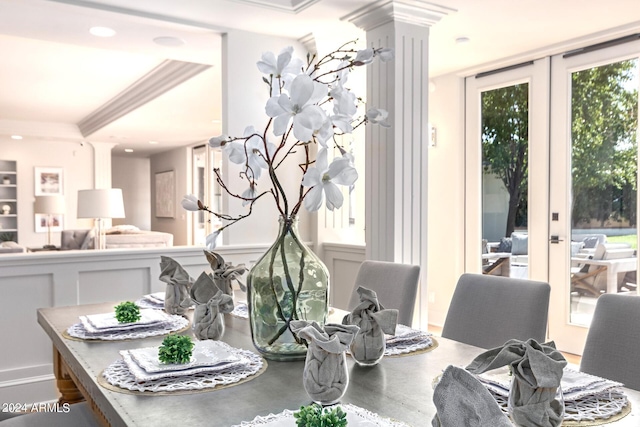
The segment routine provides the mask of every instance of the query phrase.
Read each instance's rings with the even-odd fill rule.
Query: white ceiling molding
[[[205,70],[212,66],[209,65],[170,60],[166,60],[104,105],[80,121],[77,125],[84,138],[88,136],[110,123],[143,105]]]
[[[28,137],[40,139],[76,141],[81,141],[83,138],[76,125],[68,123],[47,122],[5,119],[0,119],[0,135],[8,135],[17,134],[26,138]]]
[[[312,33],[310,33],[298,39],[297,41],[301,43],[305,48],[309,54],[313,55],[317,54],[317,47],[315,37]]]
[[[377,2],[363,7],[341,18],[352,23],[363,30],[367,31],[385,24],[395,21],[426,27],[430,27],[439,21],[443,17],[452,12],[456,12],[456,9],[451,8],[420,0],[381,0]]]
[[[253,6],[258,6],[296,14],[321,0],[230,0],[240,3],[247,4]]]

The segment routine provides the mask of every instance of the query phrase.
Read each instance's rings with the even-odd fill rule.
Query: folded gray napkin
[[[178,262],[169,257],[161,256],[161,260],[160,265],[161,271],[159,279],[167,284],[165,294],[165,299],[164,303],[165,311],[169,314],[176,314],[181,315],[185,313],[191,305],[191,300],[189,293],[193,280]]]
[[[560,385],[564,367],[568,364],[561,353],[557,351],[553,342],[541,344],[531,338],[525,342],[516,339],[507,341],[502,347],[491,349],[476,357],[466,369],[471,373],[478,374],[507,365],[509,365],[514,378],[510,390],[509,401],[512,420],[516,425],[525,427],[544,426],[558,426],[563,422],[564,407],[561,401],[556,400],[556,394]]]
[[[433,399],[437,412],[432,421],[432,427],[458,427],[462,426],[471,427],[513,427],[507,416],[503,414],[496,401],[482,383],[471,374],[463,369],[451,365],[446,368],[434,390]]]
[[[236,281],[243,292],[246,292],[246,287],[241,280],[243,274],[248,271],[244,264],[239,264],[235,266],[228,262],[225,262],[223,258],[220,254],[210,251],[205,250],[204,252],[213,272],[213,279],[219,289],[226,294],[233,296],[232,281]]]
[[[217,290],[216,294],[205,303],[197,303],[195,308],[193,326],[193,331],[196,338],[203,340],[207,339],[216,340],[221,339],[225,331],[224,317],[223,313],[230,313],[234,307],[232,297]]]
[[[303,384],[311,399],[321,404],[329,404],[337,402],[345,393],[348,382],[348,373],[345,361],[345,353],[358,331],[359,327],[351,325],[326,324],[323,329],[317,322],[293,320],[290,324],[291,329],[298,337],[307,341],[308,348],[303,375]]]
[[[383,356],[386,347],[385,334],[394,335],[396,329],[398,314],[398,310],[392,309],[385,309],[379,302],[375,291],[359,286],[357,292],[360,298],[360,304],[350,313],[344,317],[342,323],[346,325],[355,325],[360,328],[350,347],[351,354],[358,363],[366,365],[370,365],[378,363]]]

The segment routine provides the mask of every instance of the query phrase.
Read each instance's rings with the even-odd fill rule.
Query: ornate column
[[[417,316],[421,326],[426,327],[427,317],[426,267],[427,263],[427,165],[430,130],[428,124],[428,95],[429,87],[428,64],[428,49],[429,27],[437,22],[452,9],[417,0],[383,0],[358,10],[344,18],[366,31],[367,45],[371,47],[391,47],[395,49],[395,61],[384,63],[377,61],[367,66],[367,106],[386,109],[389,113],[390,128],[366,126],[366,212],[365,221],[366,251],[367,259],[421,265],[421,282],[418,294]]]

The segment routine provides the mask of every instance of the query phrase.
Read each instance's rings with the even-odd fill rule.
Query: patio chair
[[[614,244],[616,245],[602,244],[598,244],[593,255],[589,258],[583,261],[579,260],[573,260],[577,265],[572,268],[571,287],[572,292],[577,292],[584,295],[598,297],[607,290],[607,265],[597,264],[590,264],[588,260],[601,261],[605,261],[617,259],[634,258],[634,250],[628,245]],[[618,289],[624,285],[624,273],[618,280]]]
[[[605,294],[598,298],[590,328],[587,337],[579,369],[584,372],[624,383],[626,387],[640,391],[640,364],[636,363],[640,350],[640,297],[635,295]]]
[[[420,266],[388,262],[367,260],[362,263],[358,272],[348,307],[352,311],[360,302],[356,289],[360,286],[370,289],[376,292],[379,301],[386,309],[398,309],[398,323],[411,326],[412,322],[420,270]]]
[[[501,346],[510,339],[526,340],[531,338],[544,343],[546,335],[550,288],[549,283],[479,274],[466,273],[459,278],[445,321],[442,332],[443,337],[487,349]]]

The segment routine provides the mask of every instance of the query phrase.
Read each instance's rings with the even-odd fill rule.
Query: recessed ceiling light
[[[455,39],[456,44],[466,44],[470,42],[470,38],[465,36],[461,37],[459,37]]]
[[[174,37],[167,36],[163,36],[161,37],[157,37],[153,39],[153,42],[159,45],[169,47],[178,47],[184,45],[185,43],[182,39]]]
[[[149,141],[149,144],[154,145],[158,144],[158,141]]]
[[[22,136],[18,135],[11,135],[11,139],[18,140],[22,140],[23,138]]]
[[[130,153],[134,152],[134,150],[129,148],[127,148],[123,150],[126,151],[124,152]]]
[[[106,27],[93,27],[88,31],[93,35],[99,37],[111,37],[115,35],[116,31],[110,28]]]

